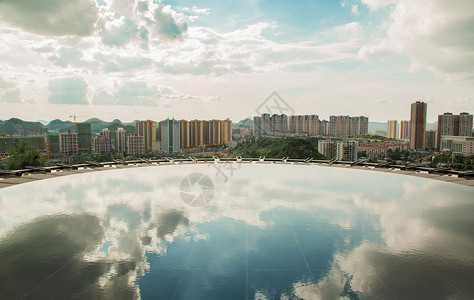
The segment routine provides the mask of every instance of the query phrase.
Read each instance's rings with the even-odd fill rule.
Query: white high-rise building
[[[125,130],[122,128],[117,128],[116,132],[115,133],[115,149],[116,153],[126,153],[126,147],[127,143],[126,138],[126,130]]]
[[[180,152],[180,123],[176,119],[167,119],[160,122],[161,132],[161,150],[165,152]]]
[[[127,154],[134,155],[140,155],[144,153],[145,149],[144,138],[143,136],[135,135],[131,135],[127,137]]]

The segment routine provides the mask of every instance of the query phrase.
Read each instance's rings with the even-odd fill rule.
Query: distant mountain
[[[112,132],[114,132],[118,129],[116,128],[122,128],[126,130],[128,136],[129,135],[135,134],[135,127],[136,126],[125,123],[125,124],[120,121],[121,120],[116,119],[109,123],[106,124],[108,124],[107,128]]]
[[[386,133],[387,127],[387,123],[385,122],[369,122],[368,127],[368,131],[369,133],[374,134],[378,131],[385,131]]]
[[[5,121],[0,122],[0,134],[15,135],[38,135],[42,133],[48,133],[48,129],[43,125],[39,122],[34,122],[24,121],[20,119],[16,118],[12,118]]]
[[[90,123],[91,125],[91,129],[92,133],[97,133],[101,131],[103,129],[108,128],[109,124],[112,124],[108,122],[106,122],[97,118],[92,118],[87,120],[84,122],[80,122],[83,123]]]
[[[240,121],[232,124],[233,128],[252,128],[253,126],[253,120],[249,118],[247,118],[245,119]]]
[[[91,123],[91,133],[99,133],[103,129],[108,128],[111,132],[115,132],[116,128],[124,128],[128,134],[135,134],[135,127],[133,123],[123,123],[119,120],[115,119],[111,122],[104,121],[100,119],[96,118],[92,118],[80,123]],[[74,123],[70,121],[64,121],[57,119],[50,122],[46,127],[51,131],[57,132],[74,131]]]
[[[438,127],[438,122],[436,121],[432,123],[427,123],[426,126],[426,130],[433,130],[437,131]]]
[[[91,118],[83,122],[86,123],[104,123],[106,122],[102,120],[97,118]]]
[[[53,120],[48,124],[46,126],[50,131],[59,132],[74,131],[74,126],[73,122],[69,121],[63,121],[58,119],[54,119],[56,120]]]

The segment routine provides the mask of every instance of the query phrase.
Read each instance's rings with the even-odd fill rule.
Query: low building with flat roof
[[[474,137],[464,136],[449,136],[445,135],[441,136],[440,151],[450,151],[454,153],[466,155],[474,155]]]

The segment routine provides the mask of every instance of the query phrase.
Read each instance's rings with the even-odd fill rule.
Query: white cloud
[[[87,104],[86,93],[87,95],[87,83],[80,77],[66,77],[64,78],[52,79],[49,81],[48,88],[50,94],[48,98],[49,103],[58,104]]]
[[[210,11],[210,9],[208,8],[198,8],[195,6],[194,6],[190,8],[189,7],[185,7],[181,9],[182,11],[191,13],[199,15],[209,15]]]
[[[66,1],[60,0],[44,0],[40,1],[32,0],[4,0],[0,2],[0,16],[9,23],[34,33],[46,35],[71,35],[86,36],[92,34],[98,15],[98,9],[95,1],[89,0],[70,0]]]
[[[156,66],[160,72],[175,74],[210,74],[220,76],[233,73],[264,72],[279,70],[293,65],[317,63],[340,60],[354,57],[353,51],[358,45],[352,40],[347,41],[347,37],[356,37],[360,29],[360,23],[352,22],[332,30],[331,35],[345,41],[320,45],[310,42],[286,43],[280,43],[266,39],[263,35],[264,30],[273,28],[275,24],[263,23],[249,25],[242,29],[223,34],[209,28],[197,27],[191,27],[188,31],[187,37],[183,42],[171,47],[167,44],[162,48],[161,55],[155,58]]]
[[[0,79],[0,89],[5,89],[10,88],[15,86],[15,84],[14,83],[4,79],[1,76]]]
[[[84,66],[88,63],[82,59],[83,55],[82,51],[78,50],[74,48],[61,48],[58,52],[58,53],[49,57],[50,60],[54,62],[55,65],[62,67],[74,66],[75,67],[80,66]]]
[[[388,6],[391,4],[395,3],[397,0],[361,0],[362,3],[366,5],[371,9],[374,10],[384,7]]]
[[[1,97],[1,102],[4,102],[17,103],[21,102],[20,90],[18,89],[8,89]]]
[[[358,5],[357,4],[353,4],[351,7],[351,10],[354,14],[359,15]]]
[[[387,39],[384,39],[373,43],[365,45],[359,49],[358,56],[358,58],[369,60],[367,59],[380,59],[392,56],[396,53],[395,49],[393,47]]]
[[[183,17],[176,13],[170,6],[166,6],[160,5],[154,12],[155,28],[156,32],[162,37],[169,38],[175,38],[179,37],[187,32],[188,26]]]
[[[105,60],[103,63],[103,68],[106,73],[123,72],[127,72],[135,70],[140,69],[151,64],[153,60],[150,58],[142,57],[138,57],[132,56],[128,57],[116,56],[118,57],[105,58]],[[96,57],[104,56],[101,54],[97,54]]]
[[[10,81],[8,80],[4,80],[1,76],[0,78],[0,102],[7,103],[20,103],[21,101],[20,89],[16,86],[15,82]]]
[[[132,20],[123,17],[119,19],[112,21],[106,23],[103,30],[100,33],[103,43],[109,45],[121,46],[124,45],[132,40],[138,36],[139,30],[138,25]]]
[[[358,56],[363,58],[376,57],[386,57],[393,53],[399,53],[407,56],[413,61],[409,71],[416,71],[424,68],[445,76],[449,79],[474,78],[474,31],[474,2],[467,0],[456,1],[456,5],[442,0],[421,0],[417,1],[397,0],[390,16],[391,20],[388,27],[386,37],[378,42],[369,44],[361,48]],[[376,8],[375,1],[364,1],[371,7]]]
[[[464,97],[460,98],[452,98],[448,100],[448,103],[450,107],[454,107],[464,109],[467,111],[471,108],[474,107],[474,101],[472,97]]]
[[[149,106],[154,106],[158,104],[163,97],[174,93],[171,88],[162,86],[154,87],[156,86],[149,86],[145,81],[128,81],[122,83],[119,85],[115,85],[112,94],[103,89],[97,90],[92,101],[93,104],[102,105],[126,105]]]

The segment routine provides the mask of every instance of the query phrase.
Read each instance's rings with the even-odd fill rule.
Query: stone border
[[[463,172],[442,168],[437,169],[420,167],[413,165],[403,166],[387,164],[368,163],[359,161],[355,162],[348,162],[332,160],[294,159],[285,158],[281,159],[269,158],[271,159],[261,158],[199,158],[199,159],[191,157],[186,159],[174,159],[170,158],[150,160],[144,159],[129,161],[116,161],[102,163],[90,162],[84,164],[70,165],[62,164],[52,167],[43,167],[45,168],[32,167],[23,170],[9,171],[0,171],[0,188],[3,188],[23,183],[68,175],[108,170],[113,169],[119,169],[149,166],[192,164],[224,163],[229,162],[261,164],[312,165],[343,168],[352,168],[362,170],[367,170],[400,174],[439,180],[474,187],[474,171]]]

